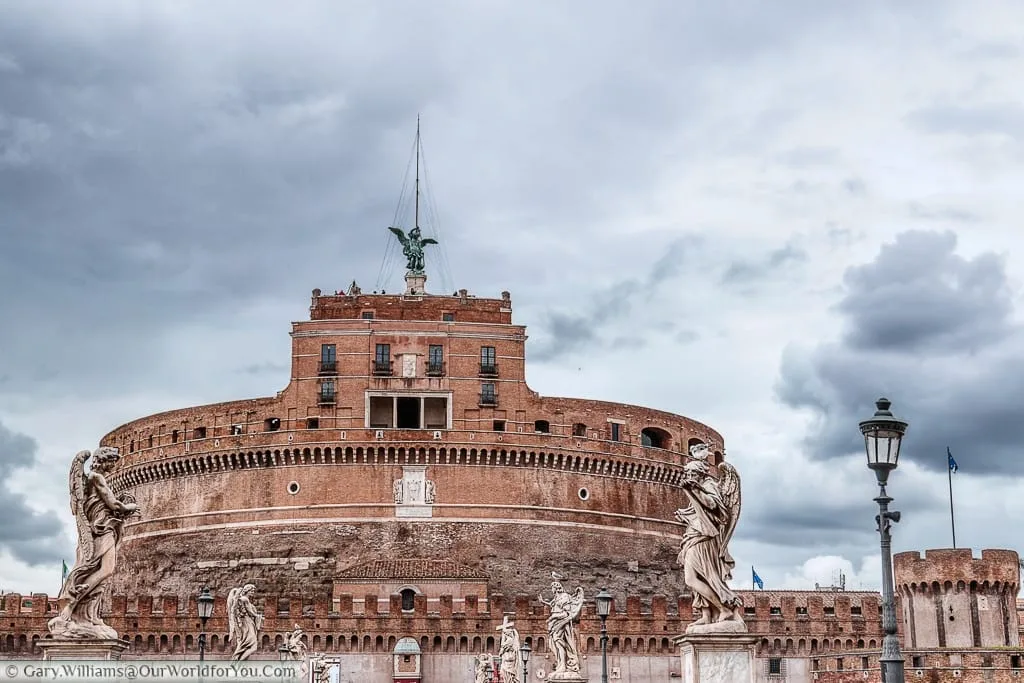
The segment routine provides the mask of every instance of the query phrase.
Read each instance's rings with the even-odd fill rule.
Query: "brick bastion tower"
[[[707,443],[715,465],[722,461],[723,440],[714,429],[686,417],[627,404],[540,396],[526,384],[526,327],[513,323],[510,294],[480,299],[463,290],[445,297],[425,293],[423,276],[408,276],[404,295],[363,294],[357,286],[334,294],[313,290],[309,320],[292,323],[291,381],[276,396],[185,408],[134,420],[105,435],[101,444],[118,447],[123,457],[110,481],[115,491],[134,494],[144,514],[127,525],[112,592],[126,594],[170,593],[191,597],[202,584],[223,590],[250,581],[265,594],[331,595],[336,606],[343,595],[403,594],[411,607],[416,596],[424,596],[430,609],[442,594],[453,595],[458,610],[465,590],[477,594],[534,595],[547,588],[552,571],[624,594],[677,596],[684,586],[675,559],[681,537],[672,513],[686,502],[679,483],[690,445]]]

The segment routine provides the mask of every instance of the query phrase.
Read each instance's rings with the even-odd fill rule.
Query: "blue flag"
[[[762,579],[758,575],[752,566],[752,578],[753,582],[759,589],[764,590],[764,585]]]
[[[958,470],[958,465],[951,454],[949,447],[947,447],[947,455],[949,471],[952,473],[956,473]]]

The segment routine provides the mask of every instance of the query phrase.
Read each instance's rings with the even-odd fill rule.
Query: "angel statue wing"
[[[229,642],[234,636],[237,629],[238,631],[237,620],[238,622],[237,609],[238,596],[242,589],[239,586],[230,590],[227,599],[227,609],[229,625],[229,633],[227,639]]]
[[[389,227],[388,229],[395,234],[400,243],[405,246],[408,240],[403,230],[399,228],[395,227]]]
[[[420,244],[423,245],[434,244],[438,244],[437,240],[436,240],[432,238],[424,238],[420,240]]]
[[[571,598],[568,609],[569,619],[574,622],[580,615],[584,601],[584,595],[582,587],[577,587]]]
[[[731,578],[731,569],[735,564],[728,550],[728,546],[738,521],[741,508],[741,490],[739,474],[733,465],[727,462],[722,462],[719,466],[720,475],[719,488],[722,500],[728,515],[724,530],[720,538],[722,557],[727,566],[726,579]]]
[[[87,449],[77,453],[73,459],[69,475],[69,486],[71,510],[76,522],[78,537],[76,564],[83,564],[92,559],[94,553],[92,533],[84,508],[86,500],[86,477],[84,468],[85,462],[93,455]]]

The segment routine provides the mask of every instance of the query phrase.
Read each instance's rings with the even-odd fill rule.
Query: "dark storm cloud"
[[[662,169],[653,150],[704,105],[705,65],[730,65],[791,47],[792,38],[837,25],[853,35],[870,24],[860,9],[800,0],[778,7],[752,7],[741,13],[669,2],[630,7],[586,3],[528,8],[521,3],[479,5],[442,1],[416,8],[379,3],[360,11],[330,2],[296,3],[285,14],[275,5],[250,2],[127,4],[103,1],[68,4],[55,13],[39,2],[7,6],[0,29],[0,287],[19,296],[5,298],[0,336],[0,374],[11,377],[4,390],[43,394],[117,391],[154,381],[153,349],[165,334],[183,324],[228,325],[233,312],[262,297],[302,298],[314,287],[342,287],[336,275],[369,281],[379,264],[406,162],[417,112],[424,112],[435,170],[446,179],[447,241],[462,284],[493,277],[493,231],[515,228],[520,233],[581,230],[592,217],[648,191]],[[535,258],[526,239],[504,251],[508,271],[524,271]],[[587,337],[587,320],[554,320],[567,338]],[[752,112],[748,139],[779,118],[778,112]],[[511,215],[508,227],[489,217]],[[373,264],[357,274],[353,264]]]
[[[837,343],[824,343],[809,351],[791,347],[784,352],[777,387],[778,398],[791,407],[809,409],[817,419],[805,442],[812,457],[827,459],[854,453],[863,446],[855,425],[872,414],[874,399],[884,394],[894,402],[893,410],[911,423],[904,449],[905,457],[929,469],[944,469],[946,446],[951,446],[963,472],[1021,474],[1024,468],[1019,452],[1024,433],[1019,407],[1024,401],[1024,336],[1014,322],[1010,291],[1001,256],[986,252],[969,259],[956,254],[955,234],[913,231],[898,235],[892,244],[884,245],[873,262],[848,269],[845,279],[846,293],[836,308],[844,318],[845,333]]]
[[[530,358],[536,362],[549,362],[573,353],[584,347],[593,348],[606,344],[608,327],[627,318],[637,306],[649,300],[664,285],[680,274],[684,264],[688,261],[689,252],[702,242],[699,237],[689,235],[672,241],[643,277],[624,278],[594,295],[591,300],[583,305],[584,313],[548,312],[540,326],[543,331],[537,348],[530,349]],[[643,345],[643,339],[635,336],[615,337],[607,344],[614,348]],[[662,324],[656,331],[671,332],[673,326]]]
[[[1012,310],[1011,294],[1002,257],[988,252],[969,260],[954,253],[957,240],[955,233],[913,232],[901,233],[892,244],[883,246],[874,262],[849,269],[844,277],[847,293],[837,308],[846,316],[845,344],[855,349],[904,352],[943,351],[955,353],[972,352],[1006,336],[1013,329],[1009,317]]]
[[[746,284],[769,277],[788,266],[806,261],[808,257],[806,251],[792,244],[787,244],[766,254],[763,258],[755,261],[748,260],[736,261],[729,265],[719,281],[724,285]]]
[[[31,509],[24,493],[11,490],[9,481],[15,470],[31,467],[36,461],[37,443],[30,437],[13,432],[0,423],[0,519],[4,520],[0,527],[0,548],[6,549],[17,559],[31,565],[51,564],[56,565],[62,557],[69,557],[70,549],[63,534],[63,527],[55,514],[51,512],[41,513]]]

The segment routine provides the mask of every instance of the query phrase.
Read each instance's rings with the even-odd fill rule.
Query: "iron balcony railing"
[[[444,362],[428,362],[426,369],[426,374],[429,376],[444,376]]]
[[[482,376],[498,376],[498,367],[496,363],[481,363],[479,373]]]
[[[319,374],[324,375],[331,375],[336,374],[337,370],[337,365],[336,361],[320,361],[319,368]]]
[[[373,367],[373,374],[380,376],[390,376],[393,372],[393,365],[390,359],[387,360],[375,359]]]
[[[497,395],[492,393],[481,393],[479,399],[479,405],[484,406],[496,406],[498,402],[497,399]]]

